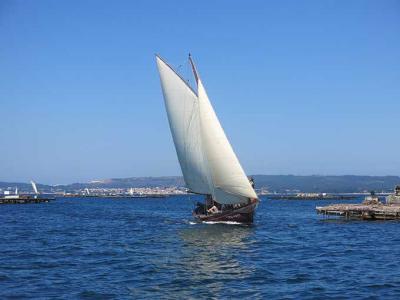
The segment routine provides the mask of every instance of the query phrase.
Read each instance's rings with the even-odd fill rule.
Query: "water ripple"
[[[190,217],[192,202],[182,197],[173,197],[166,199],[138,200],[104,199],[62,199],[43,205],[15,206],[0,206],[0,221],[2,225],[2,238],[0,244],[0,298],[117,299],[157,298],[164,299],[219,299],[223,298],[270,299],[350,299],[357,298],[370,299],[387,298],[398,299],[400,295],[400,269],[397,262],[400,255],[400,236],[398,232],[399,222],[367,222],[323,219],[316,215],[314,209],[319,201],[263,201],[258,210],[255,225],[247,226],[232,224],[196,224]]]

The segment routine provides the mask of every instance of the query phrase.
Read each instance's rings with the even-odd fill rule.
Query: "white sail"
[[[204,154],[207,159],[207,166],[210,172],[213,186],[212,194],[215,201],[222,204],[227,204],[246,203],[249,198],[256,199],[257,196],[242,168],[222,128],[200,79],[198,78],[198,74],[195,74],[198,82],[198,96],[200,113],[201,137]]]
[[[169,123],[178,158],[186,185],[191,191],[201,194],[211,194],[206,166],[203,155],[200,132],[200,123],[198,101],[196,93],[190,87],[170,66],[157,56],[157,62]]]
[[[35,193],[35,194],[39,194],[37,187],[34,181],[31,180],[31,184],[33,189]]]

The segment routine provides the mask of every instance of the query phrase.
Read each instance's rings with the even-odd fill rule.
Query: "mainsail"
[[[36,195],[37,194],[38,195],[39,194],[36,184],[32,179],[31,182],[30,180],[33,189]]]
[[[242,203],[246,203],[249,198],[256,199],[257,196],[239,162],[229,142],[210,102],[200,79],[198,79],[198,95],[200,110],[201,128],[203,148],[208,161],[208,167],[210,171],[212,180],[214,187],[214,191],[213,195],[218,203],[227,204]]]
[[[165,63],[157,56],[157,61],[170,125],[179,160],[186,184],[192,191],[200,193],[211,194],[216,202],[223,204],[230,204],[247,203],[249,198],[256,200],[257,196],[249,182],[224,132],[217,117],[193,63],[190,58],[197,83],[197,94]]]
[[[208,181],[208,176],[204,161],[201,145],[199,112],[197,95],[185,81],[166,63],[157,55],[157,62],[169,123],[178,158],[187,187],[193,192],[201,194],[211,194],[210,185]]]

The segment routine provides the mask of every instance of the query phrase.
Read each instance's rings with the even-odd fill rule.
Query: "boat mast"
[[[207,198],[210,197],[214,206],[215,202],[215,186],[213,177],[214,176],[210,173],[209,172],[208,179],[211,189],[211,194],[206,194],[205,202],[207,203]],[[192,69],[196,82],[197,88],[199,88],[199,75],[196,67],[192,58],[191,54],[189,52],[189,61],[191,65]],[[206,157],[205,164],[206,163],[208,166],[208,161]],[[205,157],[207,156],[203,153],[203,156]],[[197,90],[197,92],[197,97],[199,94]]]
[[[175,75],[179,77],[186,86],[197,96],[197,94],[195,90],[189,85],[185,78],[184,78],[169,64],[159,55],[157,54],[155,54],[156,58],[157,58],[165,64]]]
[[[189,56],[194,75],[197,81],[197,91],[199,107],[200,124],[202,148],[207,166],[208,173],[211,192],[214,200],[221,204],[226,204],[247,203],[249,198],[258,198],[250,184],[246,175],[238,159],[229,142],[208,97],[206,92],[191,56]]]
[[[199,78],[197,70],[193,61],[190,52],[189,54],[189,59],[192,69],[196,82],[196,86],[198,84]]]

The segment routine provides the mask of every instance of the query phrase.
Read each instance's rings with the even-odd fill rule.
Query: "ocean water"
[[[180,196],[163,199],[62,199],[46,204],[18,205],[0,205],[1,238],[0,243],[0,299],[158,299],[226,299],[230,298],[261,299],[400,299],[400,221],[350,221],[325,219],[315,213],[315,206],[336,201],[291,201],[262,199],[254,225],[248,226],[217,224],[194,224],[190,212],[197,197]]]

